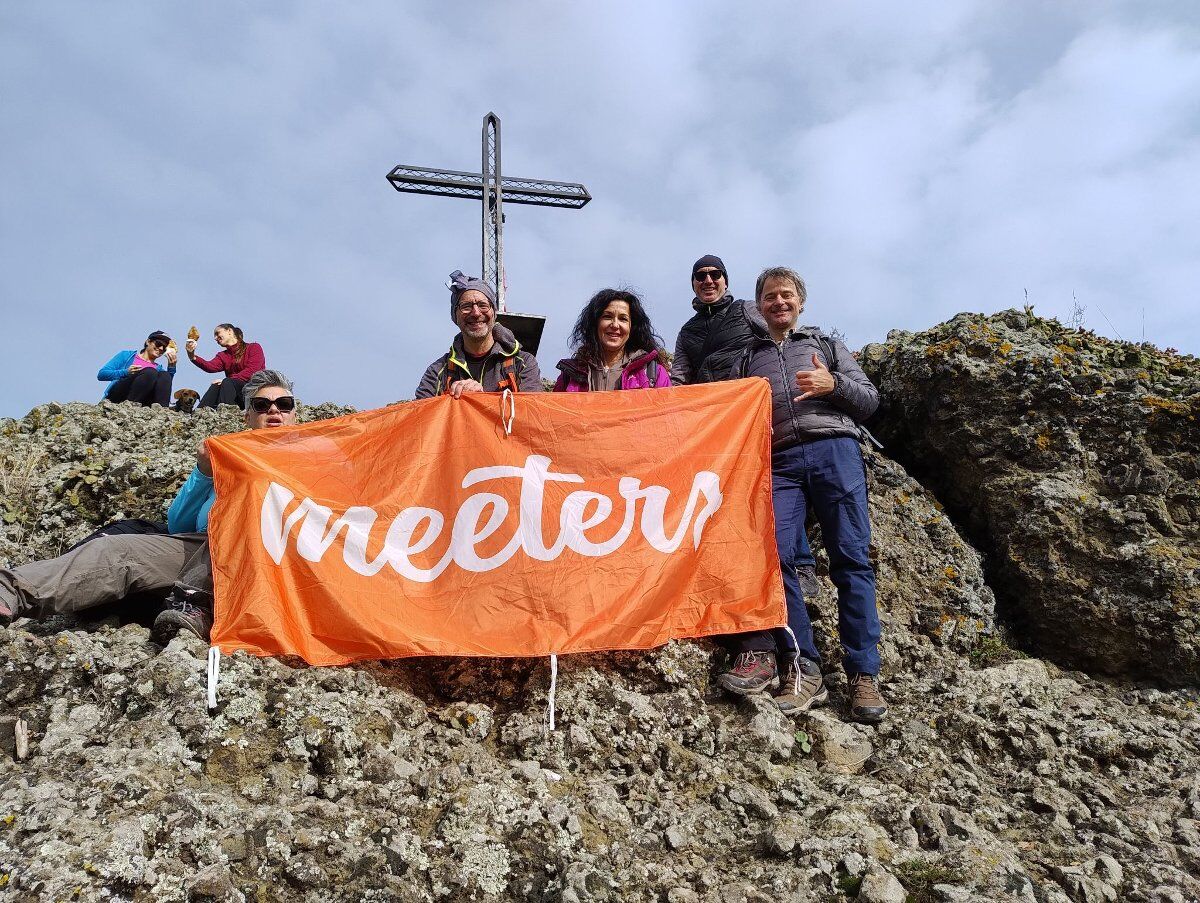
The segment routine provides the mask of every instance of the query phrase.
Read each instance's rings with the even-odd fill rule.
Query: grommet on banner
[[[215,709],[217,705],[217,697],[216,693],[220,667],[220,649],[216,646],[211,646],[208,652],[207,683],[207,705],[210,710]]]
[[[555,715],[555,706],[558,664],[556,653],[549,656],[550,662],[550,685],[548,697],[548,732],[554,731],[556,722]]]
[[[515,396],[511,389],[505,388],[502,395],[501,402],[501,418],[505,431],[505,435],[511,435],[513,424],[515,421]],[[507,405],[507,417],[505,413]]]

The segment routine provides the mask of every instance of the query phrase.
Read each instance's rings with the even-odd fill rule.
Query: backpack
[[[514,392],[519,391],[519,370],[524,367],[518,368],[519,350],[511,355],[502,358],[500,365],[500,378],[498,382],[497,391],[501,391],[507,388]],[[442,382],[438,394],[445,394],[449,392],[451,386],[454,381],[452,370],[448,361],[442,372]]]

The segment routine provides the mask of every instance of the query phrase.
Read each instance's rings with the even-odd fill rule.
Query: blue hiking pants
[[[857,440],[844,437],[811,441],[772,455],[772,485],[777,541],[787,606],[788,626],[796,644],[785,630],[743,634],[736,645],[742,650],[776,649],[782,658],[794,657],[797,645],[801,656],[820,662],[811,623],[794,567],[811,561],[803,524],[810,505],[820,525],[830,565],[830,576],[838,591],[838,627],[843,650],[843,668],[849,673],[878,674],[880,627],[876,602],[874,573],[869,558],[870,533],[865,467]]]

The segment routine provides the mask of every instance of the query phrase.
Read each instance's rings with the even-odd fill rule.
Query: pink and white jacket
[[[662,388],[671,386],[669,372],[661,351],[653,351],[639,355],[628,362],[623,369],[619,386],[621,390],[630,389]],[[561,371],[552,391],[558,392],[578,392],[589,391],[589,364],[577,358],[570,358],[559,361],[556,368]],[[653,385],[651,371],[656,371],[653,375]]]

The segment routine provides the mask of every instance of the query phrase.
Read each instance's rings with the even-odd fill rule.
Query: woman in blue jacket
[[[161,331],[155,331],[148,336],[141,351],[129,350],[118,352],[98,371],[97,380],[110,382],[103,397],[114,402],[128,401],[146,406],[156,403],[166,408],[169,404],[172,380],[175,373],[177,352],[170,337]]]

